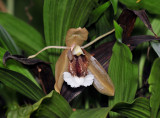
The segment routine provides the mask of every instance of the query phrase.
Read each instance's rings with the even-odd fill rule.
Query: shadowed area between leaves
[[[3,64],[5,65],[7,60],[12,59],[13,59],[21,63],[31,70],[31,72],[33,72],[38,79],[42,87],[45,94],[47,94],[51,92],[54,88],[54,78],[50,65],[48,64],[51,64],[38,59],[29,59],[24,57],[20,55],[12,55],[8,52],[6,52],[3,57]]]

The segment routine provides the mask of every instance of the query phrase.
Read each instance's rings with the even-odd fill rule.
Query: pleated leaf
[[[159,101],[160,95],[160,91],[159,93],[160,89],[160,85],[159,87],[160,83],[160,72],[159,74],[160,66],[160,60],[158,57],[154,62],[152,66],[151,72],[149,78],[148,82],[150,86],[149,87],[149,91],[151,94],[150,100],[151,112],[151,117],[153,118],[157,118],[158,110],[160,106],[160,99]]]
[[[55,45],[60,46],[65,45],[65,39],[66,33],[69,28],[73,28],[84,27],[92,10],[94,6],[94,0],[45,0],[44,3],[43,15],[44,17],[44,23],[45,37],[46,45]],[[50,55],[49,56],[49,60],[52,64],[52,69],[54,73],[55,64],[59,56],[61,51],[56,49],[50,49],[52,50],[48,50]]]
[[[48,118],[69,118],[70,114],[72,113],[72,109],[71,108],[67,102],[64,98],[54,91],[51,92],[47,95],[39,100],[39,101],[32,105],[28,105],[24,107],[19,107],[19,108],[15,110],[11,110],[7,115],[7,118],[30,118],[31,114],[32,116],[32,117],[37,118],[45,118],[43,117]],[[33,111],[35,113],[32,115]]]
[[[119,103],[114,106],[112,110],[113,111],[118,113],[129,118],[150,118],[150,111],[149,100],[145,98],[137,98],[132,104],[121,102],[123,103]]]
[[[0,81],[7,86],[26,96],[31,99],[37,101],[44,96],[44,94],[42,90],[30,80],[23,75],[19,73],[6,69],[2,68],[0,68]]]
[[[91,109],[79,110],[75,111],[70,117],[71,118],[106,118],[106,115],[107,117],[109,110],[110,112],[110,108],[94,108],[96,109]]]
[[[73,114],[69,117],[72,118],[105,118],[107,117],[109,112],[112,111],[119,113],[124,116],[128,118],[148,118],[150,117],[150,113],[149,100],[145,98],[137,98],[133,103],[121,102],[118,103],[111,107],[103,108],[99,108],[83,110],[78,110],[72,113]]]
[[[48,99],[44,100],[43,101],[42,103],[35,114],[36,114],[37,118],[39,118],[41,116],[45,116],[47,118],[53,118],[53,116],[57,116],[59,118],[69,118],[70,114],[71,116],[72,110],[72,109],[69,104],[61,95],[54,91],[53,90],[50,94],[52,95],[52,97]],[[52,115],[53,114],[55,115]]]
[[[130,102],[134,99],[137,88],[138,82],[138,66],[132,62],[132,54],[129,48],[124,44],[117,42],[116,42],[112,50],[113,51],[109,66],[109,70],[108,71],[109,75],[113,82],[115,89],[115,96],[111,97],[110,96],[109,102],[109,106],[111,106],[119,102]]]
[[[0,27],[0,43],[2,47],[9,51],[13,54],[20,54],[21,53],[19,48],[17,46],[14,41],[5,29],[1,26]]]
[[[38,31],[37,31],[32,27],[26,23],[19,19],[13,16],[6,13],[0,13],[0,23],[7,31],[12,37],[15,42],[19,48],[25,51],[25,54],[30,55],[32,55],[36,53],[40,50],[45,47],[45,43],[42,37]],[[48,60],[47,58],[47,54],[48,53],[44,52],[37,56],[41,59],[44,60]]]

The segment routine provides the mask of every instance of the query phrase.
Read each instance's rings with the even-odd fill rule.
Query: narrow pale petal
[[[103,94],[110,96],[114,96],[114,86],[110,78],[107,73],[98,61],[91,55],[84,50],[85,52],[85,54],[89,62],[88,70],[89,68],[89,70],[95,77],[93,84],[94,86],[97,90],[98,91]]]
[[[68,63],[69,61],[67,56],[68,50],[69,49],[67,49],[63,51],[58,60],[56,64],[55,71],[55,86],[54,84],[55,89],[59,94],[60,92],[64,81],[63,77],[63,73],[68,70]]]

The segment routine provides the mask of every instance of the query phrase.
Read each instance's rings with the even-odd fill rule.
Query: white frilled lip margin
[[[63,78],[65,82],[73,88],[76,88],[81,86],[85,86],[86,87],[92,85],[94,80],[94,76],[89,70],[88,73],[85,77],[81,77],[73,76],[70,74],[72,73],[66,72],[63,73]]]

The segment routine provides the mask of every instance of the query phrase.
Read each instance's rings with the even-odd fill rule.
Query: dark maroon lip
[[[81,77],[85,77],[88,73],[87,69],[88,67],[88,61],[86,57],[84,56],[86,55],[75,56],[77,55],[72,55],[72,53],[70,49],[68,52],[68,55],[67,55],[69,59],[69,63],[68,70],[71,74],[73,76]]]

